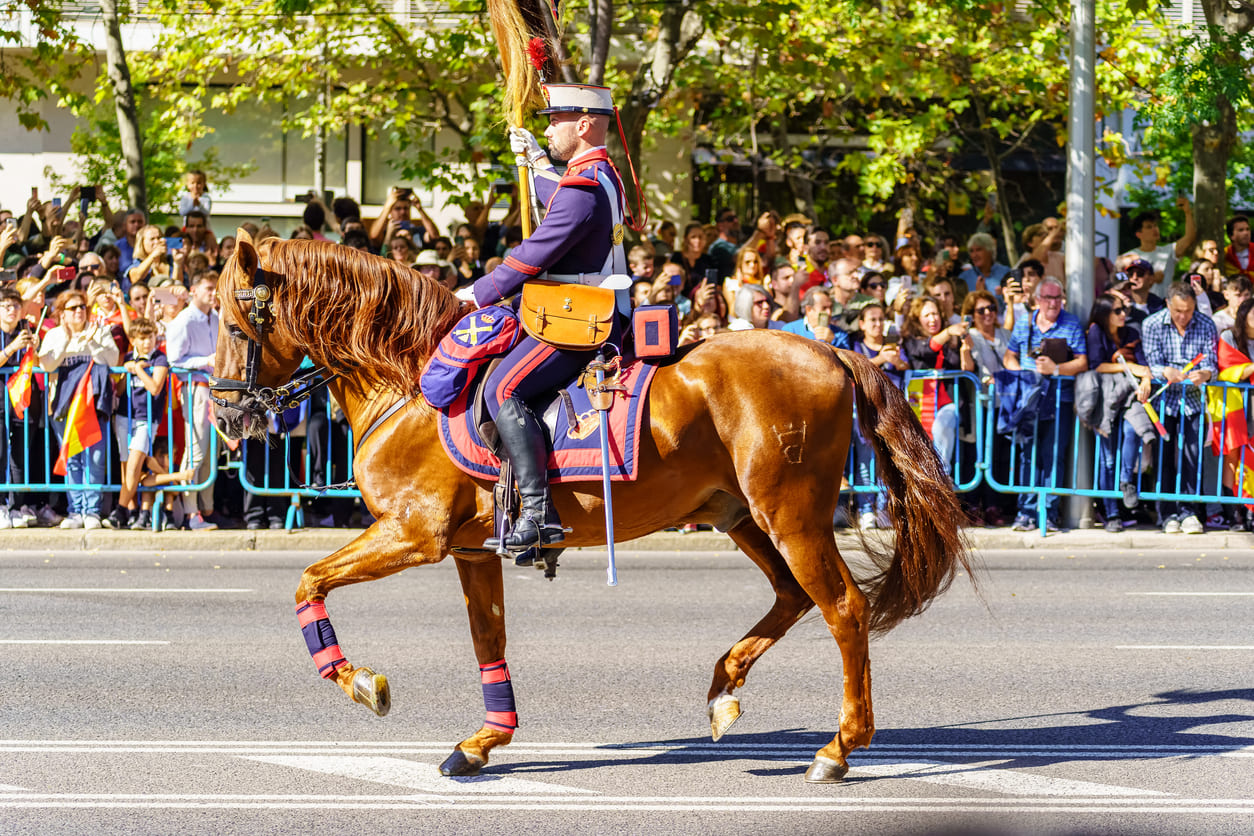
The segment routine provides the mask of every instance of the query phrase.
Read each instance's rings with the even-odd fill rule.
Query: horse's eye
[[[237,325],[232,325],[227,326],[228,334],[234,338],[242,338],[244,334],[243,330]]]

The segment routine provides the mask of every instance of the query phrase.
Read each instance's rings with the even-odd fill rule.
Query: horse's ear
[[[259,266],[259,257],[253,243],[251,236],[245,228],[238,228],[236,244],[232,257],[237,260],[240,268],[249,278],[249,285]]]

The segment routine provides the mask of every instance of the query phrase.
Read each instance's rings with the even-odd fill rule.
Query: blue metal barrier
[[[285,432],[272,426],[260,463],[256,460],[261,449],[260,445],[245,443],[241,448],[241,457],[237,465],[241,484],[245,490],[257,496],[290,498],[283,522],[287,530],[304,526],[304,509],[300,499],[329,498],[361,498],[361,492],[355,488],[342,486],[352,475],[355,441],[351,427],[329,397],[317,396],[302,407],[299,420],[289,421]],[[315,418],[323,418],[324,438],[315,443],[308,438]],[[337,457],[336,433],[343,433],[344,456]],[[306,438],[304,446],[295,439]]]
[[[980,453],[984,449],[986,397],[978,377],[970,371],[912,371],[905,373],[905,394],[916,414],[920,412],[923,384],[930,381],[952,384],[948,388],[953,404],[952,448],[948,455],[941,454],[959,492],[971,491],[981,483],[983,468]],[[854,499],[859,514],[880,508],[880,497],[884,496],[883,487],[878,483],[876,458],[870,444],[861,439],[856,404],[854,414],[855,427],[845,471],[845,491],[858,495],[873,495],[877,497],[868,505],[865,499]],[[966,450],[974,450],[974,457],[962,455]],[[962,432],[965,424],[969,432]]]
[[[1109,444],[1110,461],[1103,461],[1102,437],[1082,425],[1061,401],[1061,387],[1056,387],[1052,402],[1041,407],[1055,415],[1062,412],[1066,420],[1045,428],[1045,433],[1057,433],[1058,438],[1042,437],[1041,423],[1034,422],[1031,440],[1013,440],[996,432],[996,410],[987,411],[986,446],[982,455],[987,483],[999,492],[1021,494],[1036,494],[1036,524],[1043,535],[1047,529],[1047,497],[1080,496],[1103,500],[1121,500],[1123,495],[1119,482],[1126,455],[1121,435],[1127,431],[1122,414],[1114,424],[1115,443]],[[1150,403],[1171,427],[1190,419],[1197,431],[1197,456],[1190,472],[1184,465],[1184,450],[1176,437],[1165,439],[1156,432],[1149,461],[1139,461],[1134,472],[1139,501],[1231,505],[1248,503],[1254,492],[1254,453],[1242,446],[1228,457],[1236,486],[1248,484],[1247,497],[1223,495],[1224,460],[1213,457],[1209,450],[1210,427],[1205,412],[1186,420],[1162,415],[1166,392]],[[1242,415],[1249,416],[1250,384],[1215,383],[1200,386],[1204,408],[1209,397],[1224,400],[1227,392],[1239,392]],[[1012,478],[1001,481],[989,466],[995,444],[1011,443]],[[1085,434],[1092,438],[1093,460],[1089,470],[1084,470],[1079,459],[1080,441]],[[1164,485],[1162,468],[1167,456],[1174,457],[1174,474]],[[1229,430],[1229,419],[1225,414],[1215,426],[1221,434]],[[1197,486],[1192,492],[1182,490],[1187,474]],[[1079,487],[1080,473],[1090,476],[1090,487]],[[1027,456],[1029,479],[1018,478]],[[1145,471],[1153,467],[1153,481],[1145,480]],[[1210,474],[1207,470],[1207,458],[1215,459]],[[1046,449],[1054,442],[1052,462]],[[992,386],[988,397],[997,398],[996,388]],[[1141,456],[1141,444],[1135,444],[1136,455]],[[1102,482],[1112,481],[1110,488],[1101,488]]]
[[[65,479],[53,480],[53,470],[62,444],[54,432],[52,417],[47,414],[47,396],[56,373],[36,368],[32,374],[32,394],[37,387],[42,394],[35,398],[23,418],[18,418],[7,392],[7,387],[17,368],[11,367],[0,370],[6,390],[3,394],[4,445],[3,450],[4,467],[0,469],[0,491],[17,493],[74,490],[117,493],[123,489],[121,468],[125,466],[126,450],[119,449],[119,469],[115,469],[109,446],[89,448],[104,453],[105,476],[101,482],[69,482]],[[163,452],[171,471],[178,470],[173,429],[176,424],[183,424],[185,444],[191,444],[192,419],[182,408],[176,407],[171,393],[175,376],[183,383],[184,391],[190,391],[192,370],[173,368],[168,376],[165,391],[165,409],[162,421],[152,422],[167,429],[165,436],[156,435],[157,425],[152,428],[150,453],[158,458]],[[98,445],[114,445],[118,442],[114,420],[126,415],[124,440],[128,449],[134,428],[123,395],[116,410],[106,415],[100,427],[101,439]],[[209,489],[215,481],[217,469],[211,468],[204,481],[178,485],[179,492]],[[124,383],[123,392],[130,393],[131,375],[122,367],[110,367],[111,381]],[[166,486],[141,486],[137,490],[156,494],[155,506],[161,506]],[[211,433],[204,456],[215,462],[218,454],[216,434]],[[153,395],[146,394],[148,411],[153,412]],[[158,521],[155,513],[152,525],[156,528]],[[14,448],[20,448],[20,455],[14,455]],[[164,444],[164,451],[159,451],[158,444]]]

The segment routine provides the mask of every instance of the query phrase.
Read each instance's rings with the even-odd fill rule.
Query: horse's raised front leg
[[[727,533],[768,577],[776,594],[775,600],[769,612],[717,662],[708,697],[708,709],[713,740],[717,741],[740,716],[740,701],[734,692],[743,686],[749,670],[759,657],[775,643],[815,605],[797,582],[784,559],[766,534],[749,518]]]
[[[517,724],[517,716],[511,680],[505,658],[506,637],[502,564],[498,555],[486,552],[481,555],[456,557],[455,561],[466,601],[473,643],[480,670],[486,714],[484,725],[473,735],[457,744],[453,752],[440,766],[441,773],[448,776],[476,775],[487,762],[492,748],[510,743]]]
[[[351,584],[379,579],[415,565],[440,561],[444,553],[442,545],[430,543],[420,544],[393,519],[383,517],[345,547],[306,568],[295,596],[297,616],[310,653],[321,676],[334,681],[356,702],[363,704],[380,716],[386,715],[390,708],[390,693],[386,677],[366,667],[356,667],[346,661],[326,611],[325,598],[334,589]]]

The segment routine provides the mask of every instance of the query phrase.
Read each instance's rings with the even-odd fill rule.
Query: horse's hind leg
[[[816,525],[808,531],[802,530],[780,538],[781,549],[797,581],[818,606],[831,633],[838,643],[842,657],[844,690],[839,732],[830,743],[818,752],[806,775],[807,782],[830,783],[839,781],[848,772],[847,755],[854,749],[868,746],[874,733],[869,660],[869,615],[867,598],[858,587],[836,547],[833,532],[826,524]]]
[[[345,547],[306,568],[295,596],[298,619],[310,653],[323,678],[334,680],[353,700],[366,706],[382,717],[390,710],[390,692],[386,677],[364,667],[358,668],[347,662],[340,648],[325,607],[324,599],[332,590],[345,585],[378,579],[424,562],[437,562],[444,553],[435,548],[436,556],[425,559],[415,554],[418,546],[395,521],[380,519]]]
[[[783,557],[767,535],[751,520],[746,520],[727,533],[768,577],[776,594],[775,601],[766,615],[717,662],[708,698],[712,737],[716,742],[740,716],[740,704],[733,691],[744,686],[746,675],[756,660],[784,635],[786,631],[811,609],[814,603],[797,582]]]
[[[511,742],[517,719],[512,686],[505,660],[506,640],[502,562],[494,553],[484,553],[481,558],[457,557],[455,561],[466,601],[473,643],[483,685],[486,716],[483,726],[473,735],[457,744],[453,752],[440,766],[441,774],[456,776],[475,775],[486,764],[492,749]]]

